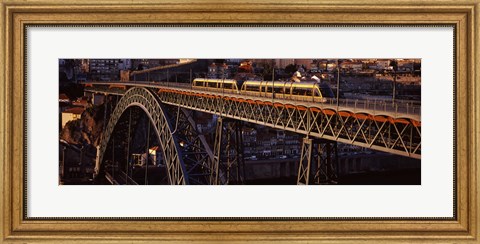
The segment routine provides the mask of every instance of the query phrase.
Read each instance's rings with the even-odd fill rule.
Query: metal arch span
[[[186,172],[184,163],[176,139],[172,134],[172,127],[156,95],[151,93],[148,89],[135,87],[128,90],[119,101],[112,114],[105,130],[102,136],[101,144],[99,149],[99,159],[96,164],[95,172],[98,176],[106,149],[115,127],[121,116],[129,107],[136,106],[145,111],[157,135],[167,167],[167,172],[169,183],[177,185],[182,184],[188,184],[188,177],[185,176]]]

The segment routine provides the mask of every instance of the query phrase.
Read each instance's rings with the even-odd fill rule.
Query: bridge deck
[[[125,91],[121,89],[122,86],[127,87],[142,87],[158,89],[168,89],[186,92],[193,92],[197,93],[223,97],[265,102],[287,104],[295,106],[302,106],[307,108],[316,107],[320,109],[326,109],[339,112],[345,112],[365,114],[376,116],[384,116],[396,119],[410,119],[419,122],[421,121],[421,111],[420,104],[410,101],[399,100],[394,103],[388,100],[376,99],[367,100],[353,99],[340,99],[337,105],[336,99],[329,99],[325,102],[314,101],[314,98],[296,97],[278,97],[283,94],[276,94],[274,98],[271,93],[266,96],[260,96],[251,94],[241,94],[227,90],[219,91],[211,89],[202,89],[192,87],[191,84],[185,83],[151,82],[139,81],[134,82],[84,82],[84,84],[88,84],[100,86],[109,86],[104,89],[99,87],[95,88],[88,88],[92,91],[110,94],[122,95]]]

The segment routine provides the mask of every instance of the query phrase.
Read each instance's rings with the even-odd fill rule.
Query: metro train
[[[297,82],[285,81],[239,81],[231,79],[208,79],[198,78],[193,80],[192,86],[196,89],[238,94],[258,96],[259,97],[271,97],[298,100],[320,102],[326,102],[328,98],[334,98],[334,93],[328,84],[324,82],[319,83],[312,81]]]

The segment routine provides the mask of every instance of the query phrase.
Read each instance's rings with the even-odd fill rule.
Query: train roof
[[[193,80],[196,81],[207,82],[224,83],[237,83],[237,81],[233,79],[209,79],[201,78],[197,78]]]
[[[282,86],[286,83],[290,83],[291,82],[281,81],[273,81],[275,82],[269,81],[249,80],[244,82],[244,85],[252,85],[256,86],[261,85],[272,85],[273,82],[274,86]]]
[[[276,87],[277,86],[292,85],[290,86],[301,88],[312,88],[320,84],[314,81],[290,82],[292,81],[273,81],[275,82],[269,81],[245,81],[244,85],[248,85],[259,86],[261,85],[272,86],[272,85]]]

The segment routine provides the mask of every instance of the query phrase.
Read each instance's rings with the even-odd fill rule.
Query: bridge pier
[[[210,161],[211,172],[210,179],[210,185],[217,185],[219,181],[219,169],[221,150],[222,133],[223,129],[223,118],[219,117],[217,120],[215,135],[214,144],[213,158]]]
[[[337,183],[338,175],[337,171],[338,163],[338,157],[337,142],[321,139],[313,139],[306,137],[303,139],[301,155],[298,168],[297,185],[308,185],[311,181],[315,184],[328,184]],[[311,180],[312,176],[314,180]]]
[[[299,168],[297,178],[297,185],[309,185],[310,171],[312,159],[312,154],[313,140],[307,137],[303,139],[303,140],[300,160],[298,168]]]
[[[232,184],[230,183],[240,184],[244,183],[245,177],[245,167],[242,130],[242,125],[240,121],[227,119],[220,117],[217,120],[214,145],[214,154],[211,164],[211,172],[210,183],[211,185],[224,184]]]

